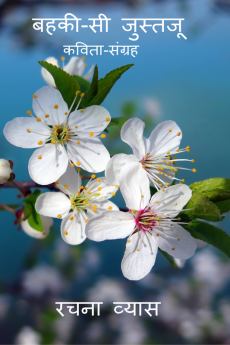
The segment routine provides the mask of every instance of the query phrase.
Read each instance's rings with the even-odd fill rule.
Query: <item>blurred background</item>
[[[141,117],[146,122],[146,136],[150,134],[155,125],[162,121],[170,119],[177,122],[183,133],[182,147],[191,146],[191,153],[184,153],[185,158],[195,158],[196,175],[189,171],[180,176],[188,184],[212,177],[229,177],[230,73],[230,0],[167,0],[73,1],[69,0],[29,1],[0,1],[1,110],[0,125],[2,130],[6,122],[18,116],[24,116],[31,107],[32,94],[46,83],[42,78],[38,61],[54,55],[58,60],[63,54],[63,45],[73,45],[78,41],[93,45],[134,44],[128,38],[130,33],[123,31],[121,18],[147,18],[151,17],[168,18],[185,18],[181,30],[188,39],[178,39],[175,33],[169,32],[155,34],[149,30],[147,34],[141,31],[139,40],[134,43],[140,45],[136,58],[122,55],[114,56],[107,54],[86,58],[86,71],[94,64],[98,65],[101,78],[112,69],[131,63],[135,64],[116,84],[103,104],[113,116]],[[35,240],[14,225],[14,215],[1,210],[0,291],[0,344],[230,344],[230,261],[209,245],[197,250],[195,256],[186,262],[183,269],[175,269],[159,252],[154,269],[147,277],[138,282],[130,282],[123,277],[120,266],[126,240],[93,243],[87,240],[79,246],[68,246],[60,237],[60,222],[56,219],[48,237],[43,240]],[[91,30],[75,33],[58,30],[51,36],[33,30],[31,18],[45,17],[52,18],[62,17],[67,13],[71,13],[85,21],[89,18],[96,18],[101,13],[112,19],[109,24],[109,31],[95,34]],[[28,169],[28,160],[33,151],[14,147],[6,141],[1,130],[0,137],[1,157],[14,161],[15,180],[29,180]],[[55,301],[71,301],[100,301],[104,303],[100,317],[85,315],[78,317],[66,312],[64,319],[55,311]],[[147,314],[140,317],[125,313],[118,315],[114,313],[112,303],[118,301],[160,301],[159,316],[150,318]],[[129,153],[129,147],[120,141],[118,129],[112,129],[104,142],[112,155],[119,152]],[[17,190],[1,188],[0,203],[20,203]],[[225,220],[216,225],[229,233],[229,219],[227,214]],[[125,207],[119,192],[112,200],[120,207]]]

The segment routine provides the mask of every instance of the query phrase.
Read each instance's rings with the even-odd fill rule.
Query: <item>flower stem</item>
[[[14,181],[10,181],[11,184],[21,192],[21,194],[25,196],[26,194],[26,190],[22,188],[16,183]]]
[[[0,207],[8,211],[14,213],[12,214],[16,215],[16,211],[12,208],[8,206],[1,203],[0,202]]]

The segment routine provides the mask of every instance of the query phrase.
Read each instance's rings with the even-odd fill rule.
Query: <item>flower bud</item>
[[[8,161],[4,159],[0,159],[0,184],[4,184],[5,183],[10,179],[12,172],[11,167],[11,163]]]
[[[21,226],[25,233],[31,237],[38,239],[43,239],[47,237],[53,224],[53,219],[49,217],[47,217],[40,215],[43,228],[43,232],[41,232],[32,228],[27,220],[21,222]]]

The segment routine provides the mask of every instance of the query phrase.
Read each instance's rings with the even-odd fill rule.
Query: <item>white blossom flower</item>
[[[139,280],[149,273],[155,262],[158,247],[174,257],[182,259],[186,259],[190,257],[194,254],[196,247],[196,243],[191,235],[178,224],[184,224],[177,221],[176,215],[182,211],[184,205],[188,202],[191,197],[192,193],[189,187],[185,185],[175,185],[161,190],[154,194],[150,201],[150,193],[148,180],[145,177],[145,172],[139,163],[133,162],[126,166],[121,173],[120,186],[122,194],[129,209],[129,212],[114,211],[113,213],[104,212],[100,215],[89,221],[86,227],[86,234],[89,239],[96,241],[102,241],[108,239],[115,239],[128,237],[125,253],[122,261],[121,268],[125,277],[131,280]]]
[[[84,79],[89,80],[91,79],[93,75],[94,65],[92,65],[89,71],[83,77],[84,70],[87,65],[84,61],[84,57],[82,58],[76,57],[72,57],[67,65],[64,65],[65,57],[63,56],[62,55],[61,59],[63,62],[63,70],[67,72],[68,74],[82,76]],[[50,73],[44,68],[42,66],[41,72],[44,79],[47,83],[49,85],[55,88],[56,87],[54,79]],[[58,60],[54,57],[50,57],[45,60],[49,63],[58,67]]]
[[[45,217],[41,215],[40,218],[41,218],[41,222],[43,227],[43,231],[39,231],[31,227],[28,221],[29,220],[22,221],[20,224],[24,232],[31,237],[38,239],[43,239],[47,237],[49,235],[50,229],[53,224],[53,219],[49,217]]]
[[[185,266],[186,260],[184,259],[185,260],[174,258],[174,260],[176,264],[178,267],[179,268],[183,268]],[[194,238],[195,242],[196,242],[197,248],[203,248],[206,244],[207,246],[207,243],[201,240],[197,239]],[[202,221],[201,219],[200,221]]]
[[[182,138],[181,130],[175,122],[170,120],[160,123],[152,132],[149,138],[144,137],[143,133],[145,125],[143,121],[137,118],[132,118],[124,124],[121,130],[121,139],[131,147],[133,151],[132,155],[122,154],[114,155],[110,160],[105,171],[105,175],[109,184],[114,185],[119,185],[119,176],[125,165],[134,162],[139,162],[139,165],[143,167],[144,171],[150,182],[150,184],[158,190],[162,187],[165,187],[171,185],[174,179],[184,182],[184,179],[180,180],[174,177],[178,169],[191,170],[186,168],[175,167],[174,163],[180,161],[190,161],[194,162],[194,160],[182,159],[178,159],[172,155],[190,150],[188,145],[185,149],[179,149],[180,142]],[[192,170],[196,173],[196,168]]]
[[[28,326],[24,326],[17,335],[15,340],[15,344],[20,345],[37,345],[41,344],[41,335],[38,333],[32,328]]]
[[[4,159],[0,159],[0,185],[6,183],[10,177],[12,172],[11,167],[11,166],[10,162]]]
[[[71,113],[71,107],[69,110],[59,91],[49,86],[47,86],[38,90],[33,97],[33,110],[37,117],[33,116],[31,110],[26,113],[32,117],[28,118],[23,117],[14,119],[6,124],[4,130],[4,134],[7,140],[13,145],[24,148],[38,148],[33,154],[29,161],[29,173],[32,179],[36,182],[43,185],[49,184],[57,180],[60,176],[64,174],[70,161],[78,167],[91,172],[100,172],[104,170],[110,158],[109,153],[98,137],[98,136],[108,125],[110,121],[110,114],[105,108],[95,105],[82,110],[76,110]],[[106,136],[102,133],[101,138]],[[79,92],[76,92],[76,98]]]
[[[92,179],[87,183],[85,187],[81,186],[81,178],[74,168],[69,165],[66,172],[56,183],[58,187],[63,193],[49,192],[40,195],[37,200],[35,206],[37,212],[45,216],[62,219],[61,228],[61,235],[64,241],[69,244],[76,245],[82,243],[85,239],[85,228],[86,224],[90,218],[106,210],[118,210],[117,206],[108,200],[110,198],[116,194],[117,187],[109,186],[106,181],[105,177],[100,178],[96,178],[96,175],[92,175]]]

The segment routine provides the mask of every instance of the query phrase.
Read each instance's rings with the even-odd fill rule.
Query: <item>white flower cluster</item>
[[[128,237],[125,253],[121,265],[124,276],[131,280],[139,280],[148,274],[155,263],[158,247],[175,258],[184,260],[192,256],[197,246],[195,241],[191,235],[181,227],[181,222],[176,218],[193,194],[188,186],[181,184],[171,185],[173,181],[178,180],[175,175],[178,170],[186,168],[176,167],[174,163],[187,159],[177,159],[174,154],[189,151],[189,147],[178,149],[182,138],[181,130],[174,121],[166,121],[158,125],[152,132],[149,138],[144,137],[144,124],[139,118],[132,118],[123,125],[121,132],[121,139],[133,149],[133,155],[118,154],[111,158],[109,153],[101,141],[105,136],[103,132],[110,123],[111,117],[108,111],[104,107],[95,105],[80,110],[79,105],[84,94],[80,95],[80,100],[75,110],[71,111],[79,93],[78,91],[72,105],[69,109],[61,94],[50,81],[51,86],[46,86],[38,90],[33,96],[33,111],[27,111],[28,117],[18,117],[7,123],[4,129],[4,134],[7,140],[13,145],[24,148],[36,148],[29,161],[28,167],[31,178],[40,185],[47,185],[55,182],[60,191],[44,193],[38,198],[35,206],[38,213],[43,216],[62,219],[61,228],[61,235],[64,241],[73,246],[82,243],[86,237],[95,241]],[[109,200],[116,192],[119,187],[129,212],[121,212],[116,205]],[[74,69],[79,68],[83,74],[83,63],[74,59],[64,69],[75,74]],[[83,187],[79,173],[81,169],[93,173],[89,182]],[[157,191],[151,198],[150,186],[156,187]],[[94,174],[105,170],[105,177],[98,177]],[[48,82],[47,74],[43,71],[43,75]]]

